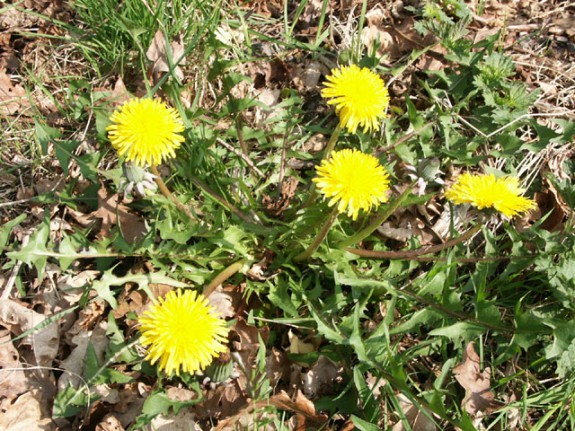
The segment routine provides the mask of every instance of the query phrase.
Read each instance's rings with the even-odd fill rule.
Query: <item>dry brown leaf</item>
[[[406,418],[410,426],[411,431],[436,431],[437,429],[436,423],[414,405],[405,395],[399,393],[398,398],[402,411]],[[400,421],[393,426],[392,431],[406,431],[407,429],[404,425],[403,421]]]
[[[22,86],[13,83],[8,75],[2,70],[0,70],[0,115],[12,115],[21,114],[30,106],[30,102],[27,96],[26,90]]]
[[[277,349],[276,347],[272,347],[271,352],[266,358],[266,373],[270,381],[270,385],[274,386],[281,380],[288,382],[290,375],[290,362],[287,357],[286,353],[282,350]]]
[[[114,405],[114,412],[116,417],[125,428],[129,427],[141,413],[143,405],[148,394],[148,392],[142,389],[142,383],[133,382],[123,385],[119,392],[119,397],[120,399],[118,403]]]
[[[0,335],[0,399],[7,398],[11,401],[21,394],[28,390],[28,380],[24,371],[20,369],[22,366],[19,359],[19,355],[12,343],[10,333],[6,330],[1,330]]]
[[[2,413],[0,416],[0,429],[12,431],[51,431],[56,430],[56,426],[52,421],[47,413],[42,411],[41,405],[39,401],[43,396],[41,390],[33,390],[23,394],[12,404],[10,400],[5,399],[0,402],[0,410]]]
[[[160,415],[152,419],[151,423],[143,429],[147,431],[201,431],[200,426],[194,421],[195,417],[193,413],[188,409],[181,409],[178,414]]]
[[[18,335],[38,327],[42,323],[46,320],[45,316],[25,307],[14,301],[7,299],[0,299],[0,324],[8,329],[14,334]],[[26,336],[25,339],[32,347],[37,365],[45,367],[50,367],[58,352],[60,333],[58,322],[53,322],[34,332]]]
[[[133,242],[143,237],[147,231],[146,225],[141,217],[129,212],[129,208],[125,205],[121,203],[118,194],[110,195],[104,186],[98,192],[98,209],[92,213],[93,217],[102,219],[102,224],[100,229],[99,236],[104,237],[110,236],[113,225],[119,225],[123,236],[128,242]]]
[[[83,373],[87,350],[89,343],[91,343],[101,364],[103,361],[104,353],[109,341],[106,334],[107,322],[103,321],[91,331],[81,330],[78,324],[70,332],[76,330],[77,334],[72,338],[71,343],[75,345],[68,357],[60,362],[60,367],[68,371],[67,373],[63,373],[58,380],[58,387],[60,391],[69,386],[78,387],[81,381],[80,377]]]
[[[480,359],[474,349],[473,342],[469,342],[463,354],[463,361],[453,369],[453,374],[458,382],[465,389],[466,394],[462,402],[462,407],[474,418],[479,418],[494,411],[502,406],[503,404],[495,400],[495,396],[490,386],[491,369],[487,368],[482,372],[480,368]]]
[[[124,428],[118,419],[112,414],[107,414],[103,419],[95,428],[95,431],[124,431]]]
[[[152,71],[151,71],[156,83],[161,74],[170,71],[170,61],[173,67],[177,61],[181,59],[185,51],[181,35],[178,41],[171,42],[169,46],[171,52],[168,54],[165,34],[159,29],[155,34],[150,46],[146,53],[147,58],[153,62]],[[173,70],[175,75],[181,81],[185,77],[179,65],[176,65]],[[184,64],[184,60],[180,60],[179,64]]]
[[[210,305],[219,313],[222,318],[232,318],[236,316],[236,312],[233,306],[233,300],[232,296],[228,293],[223,291],[221,284],[212,292],[208,298]]]
[[[225,427],[225,423],[234,423],[233,417],[246,409],[253,408],[254,404],[248,404],[248,400],[245,393],[241,389],[237,379],[218,385],[213,389],[208,389],[205,393],[203,401],[193,407],[197,420],[216,419],[220,421],[219,426]]]
[[[269,335],[269,328],[265,327],[257,328],[257,327],[248,325],[246,321],[242,318],[238,318],[233,330],[239,336],[240,340],[239,341],[234,341],[234,350],[240,352],[249,351],[255,353],[259,350],[259,335],[263,339],[264,345],[266,342]]]
[[[303,382],[303,390],[306,396],[313,399],[317,398],[317,397],[334,393],[334,386],[337,380],[339,373],[339,366],[324,355],[320,355],[318,361],[314,364],[310,370],[303,374],[302,378]]]
[[[293,399],[283,390],[279,393],[269,398],[269,402],[276,407],[283,410],[294,412],[296,415],[296,429],[305,430],[307,425],[308,426],[319,428],[324,427],[328,420],[328,416],[322,413],[318,414],[312,401],[305,397],[305,395],[298,389]]]

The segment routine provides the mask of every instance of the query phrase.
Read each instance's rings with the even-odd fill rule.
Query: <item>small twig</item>
[[[221,138],[217,138],[216,141],[223,146],[229,151],[233,152],[237,156],[241,158],[248,166],[252,170],[261,178],[265,178],[265,174],[260,170],[255,165],[251,160],[251,159],[227,143]]]
[[[418,135],[424,130],[430,126],[432,125],[432,123],[428,123],[424,125],[424,126],[405,135],[399,139],[394,143],[385,147],[377,152],[378,155],[382,153],[384,153],[407,141],[413,137]]]
[[[359,256],[374,259],[404,259],[408,260],[423,255],[436,253],[461,243],[472,237],[481,230],[482,225],[478,223],[472,228],[458,237],[447,241],[442,244],[432,246],[428,246],[413,250],[385,251],[378,251],[361,249],[345,248],[345,250]]]
[[[0,203],[0,208],[16,205],[36,200],[42,195],[46,195],[54,192],[60,185],[65,178],[62,175],[56,183],[49,191],[42,194],[41,195],[9,202]],[[22,187],[24,188],[23,184]]]
[[[240,113],[236,117],[236,122],[235,120],[236,125],[238,140],[240,147],[245,158],[249,158],[249,154],[247,146],[244,140],[242,126],[242,118]]]

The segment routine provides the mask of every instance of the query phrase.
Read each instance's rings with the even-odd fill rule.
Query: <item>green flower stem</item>
[[[409,195],[415,184],[411,184],[405,191],[380,214],[364,229],[354,235],[343,241],[337,246],[340,248],[345,248],[362,240],[369,236],[372,233],[397,210]]]
[[[337,208],[334,208],[330,215],[323,225],[316,237],[310,246],[304,251],[293,258],[293,262],[302,262],[308,259],[317,249],[325,238],[330,229],[334,222],[337,217],[338,213]]]
[[[338,123],[332,134],[324,151],[323,159],[321,160],[328,160],[331,152],[332,152],[342,131],[341,124]]]
[[[247,223],[252,224],[256,222],[249,216],[245,214],[237,208],[232,204],[228,202],[221,196],[205,183],[199,179],[191,176],[191,180],[194,185],[209,195],[220,204],[224,207],[228,209],[234,214]]]
[[[342,129],[339,123],[334,130],[327,144],[323,155],[322,160],[328,160],[330,155],[334,148],[341,133]],[[310,193],[308,197],[300,209],[304,209],[313,204],[316,199],[318,195],[315,187],[315,183],[312,183],[312,186],[310,188]]]
[[[227,267],[214,278],[204,289],[203,293],[204,297],[208,298],[218,286],[222,284],[231,277],[235,274],[240,271],[243,266],[247,261],[247,259],[242,259],[233,263]]]
[[[404,260],[415,259],[422,255],[436,253],[464,242],[472,237],[481,230],[482,224],[478,222],[475,226],[460,236],[452,239],[442,244],[432,246],[428,246],[413,250],[387,251],[377,251],[361,249],[345,248],[345,250],[359,256],[374,259],[406,259]]]
[[[178,209],[184,213],[193,221],[197,221],[196,217],[192,214],[190,210],[179,201],[170,191],[165,184],[160,175],[155,165],[151,165],[150,169],[152,173],[155,177],[155,181],[162,194],[174,203]]]

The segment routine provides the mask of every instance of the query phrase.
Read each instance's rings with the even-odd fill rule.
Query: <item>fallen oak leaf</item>
[[[9,331],[1,329],[0,334],[0,359],[0,399],[6,398],[12,400],[29,389],[28,380],[20,362],[18,352],[13,345]]]
[[[171,58],[168,58],[168,48],[166,42],[166,37],[162,31],[158,30],[155,34],[153,39],[146,53],[147,58],[153,62],[152,71],[152,75],[157,83],[162,73],[170,71],[170,64],[174,65],[173,70],[176,77],[181,81],[184,79],[184,74],[178,64],[184,64],[184,59],[182,59],[185,51],[181,36],[179,36],[179,41],[170,43],[169,48]]]
[[[125,205],[121,203],[118,194],[109,195],[105,187],[101,187],[98,193],[98,209],[91,214],[93,218],[100,218],[102,222],[98,236],[105,237],[110,236],[111,230],[114,225],[118,225],[126,241],[132,243],[143,237],[147,231],[145,223],[141,218],[134,214],[129,212],[129,208]]]
[[[305,430],[309,426],[316,428],[323,428],[325,426],[329,419],[327,415],[322,413],[316,413],[315,405],[303,393],[299,388],[292,399],[289,395],[283,390],[269,398],[269,403],[282,410],[290,411],[295,413],[297,417],[296,423],[297,421],[296,429],[300,429]]]
[[[57,321],[50,321],[51,318],[37,312],[9,299],[0,299],[0,324],[8,329],[11,333],[19,335],[26,333],[24,341],[32,346],[37,365],[44,367],[50,367],[57,355],[58,351],[60,336],[60,329]]]
[[[50,418],[48,412],[44,411],[41,402],[43,395],[41,390],[36,389],[23,394],[13,403],[7,398],[0,401],[0,410],[2,413],[0,416],[0,429],[14,431],[55,431],[56,427]]]
[[[486,367],[482,373],[480,370],[480,359],[474,349],[473,342],[469,342],[463,354],[463,359],[461,363],[453,369],[453,374],[461,386],[465,389],[466,393],[461,406],[474,418],[479,418],[496,410],[502,407],[504,403],[494,400],[495,396],[490,386],[491,369]]]
[[[427,414],[411,402],[403,393],[398,394],[399,405],[408,423],[411,431],[437,431],[437,426],[431,417],[432,413],[427,409]],[[401,420],[394,425],[391,431],[406,431],[407,429]]]

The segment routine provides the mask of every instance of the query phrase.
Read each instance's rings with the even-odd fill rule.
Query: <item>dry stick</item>
[[[405,135],[399,139],[394,143],[389,145],[377,152],[379,153],[384,153],[407,141],[413,137],[418,135],[424,130],[433,124],[431,123],[426,123],[426,124],[419,128]]]
[[[203,295],[207,297],[220,285],[228,279],[239,271],[247,261],[246,259],[242,259],[233,263],[227,267],[221,272],[204,288]]]
[[[188,208],[183,205],[170,191],[165,184],[160,175],[155,165],[151,165],[150,169],[152,173],[155,177],[154,179],[159,188],[163,195],[172,201],[180,211],[184,212],[192,221],[197,221],[196,217],[190,212]]]
[[[449,259],[453,262],[466,263],[493,262],[508,260],[532,259],[538,256],[536,255],[523,255],[513,256],[487,256],[481,257],[459,258],[455,258]],[[405,260],[410,260],[422,262],[447,262],[448,260],[446,257],[428,256],[414,256]],[[406,258],[389,258],[391,259],[400,260]]]
[[[410,259],[427,254],[436,253],[461,243],[474,236],[481,228],[481,224],[478,224],[460,236],[452,239],[442,244],[423,247],[419,249],[413,250],[387,251],[378,251],[350,248],[345,248],[345,250],[359,256],[374,259]]]
[[[242,118],[240,113],[236,117],[236,121],[235,121],[240,147],[245,158],[249,158],[249,155],[247,146],[244,140],[242,126]]]
[[[320,231],[310,246],[304,251],[293,258],[293,262],[301,262],[307,260],[317,249],[325,238],[329,230],[333,224],[338,214],[337,206],[332,212],[322,227]]]
[[[220,138],[216,138],[216,141],[226,148],[228,150],[232,152],[242,159],[246,163],[250,169],[256,173],[260,178],[264,178],[265,174],[260,170],[255,165],[250,159],[250,158],[246,156],[240,151],[234,148],[230,145]]]

